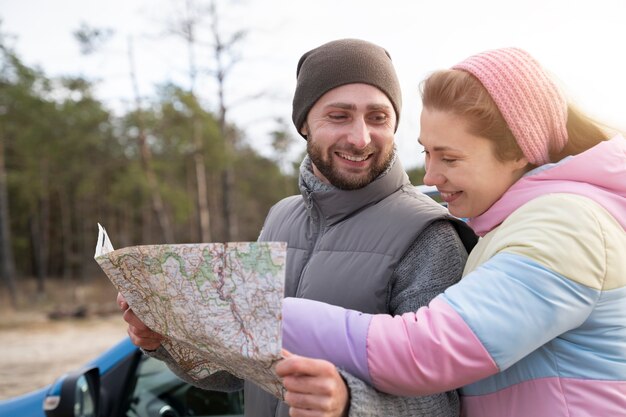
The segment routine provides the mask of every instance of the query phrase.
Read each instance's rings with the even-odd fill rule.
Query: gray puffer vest
[[[435,220],[450,217],[445,209],[411,185],[399,161],[397,159],[388,172],[362,189],[347,191],[335,189],[311,192],[301,184],[302,196],[293,196],[280,201],[269,212],[259,241],[284,241],[288,243],[288,250],[285,280],[285,296],[312,299],[369,313],[388,313],[388,300],[393,272],[407,250],[424,228]],[[266,417],[275,416],[288,416],[288,407],[250,382],[245,382],[245,415]]]

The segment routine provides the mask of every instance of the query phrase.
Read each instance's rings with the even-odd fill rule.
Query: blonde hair
[[[524,155],[508,125],[495,103],[478,79],[469,73],[461,70],[442,70],[433,73],[422,82],[421,91],[423,107],[433,110],[448,112],[465,119],[468,123],[469,133],[489,139],[493,143],[495,155],[500,161],[518,160]],[[566,156],[580,153],[609,138],[607,133],[594,121],[568,103],[568,117],[567,124],[568,142],[560,152],[550,151],[550,162],[555,162]]]

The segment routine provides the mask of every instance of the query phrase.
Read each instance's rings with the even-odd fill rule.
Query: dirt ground
[[[51,383],[62,374],[79,368],[84,364],[112,346],[126,335],[126,326],[115,306],[116,290],[107,282],[86,287],[72,286],[71,295],[64,295],[62,291],[48,290],[53,295],[47,295],[44,300],[33,301],[27,290],[22,291],[22,300],[17,310],[7,306],[6,294],[0,297],[0,401],[12,397],[23,394]],[[70,318],[71,313],[75,312],[77,305],[84,306],[86,312],[84,318]],[[55,315],[61,317],[54,319],[49,317]]]

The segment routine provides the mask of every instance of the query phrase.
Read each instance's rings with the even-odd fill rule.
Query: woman
[[[399,395],[425,395],[461,387],[463,416],[559,417],[626,415],[626,140],[620,136],[610,138],[601,128],[568,104],[559,88],[529,54],[513,47],[476,54],[448,70],[434,73],[423,83],[420,141],[426,152],[426,184],[436,185],[453,216],[468,217],[470,226],[482,238],[469,256],[462,280],[416,312],[400,316],[368,315],[304,299],[285,299],[283,310],[283,346],[295,354],[327,359],[382,391]],[[287,400],[295,408],[315,408],[308,390],[312,378],[304,379],[307,359],[292,355],[276,366],[288,389]]]

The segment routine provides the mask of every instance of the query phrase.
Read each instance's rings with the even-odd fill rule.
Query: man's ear
[[[300,129],[300,134],[306,137],[308,136],[308,126],[306,120],[302,125]]]

